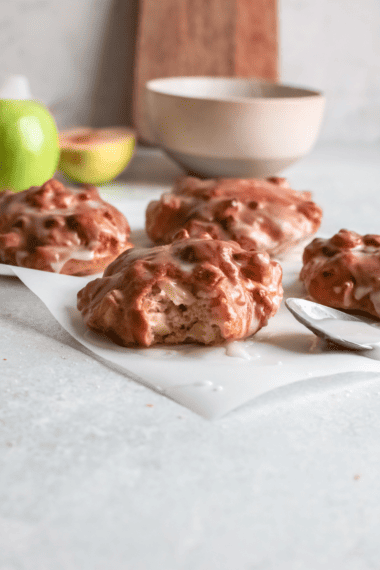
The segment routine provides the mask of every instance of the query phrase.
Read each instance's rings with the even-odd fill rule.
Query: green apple
[[[61,149],[59,167],[68,177],[77,182],[91,184],[101,184],[111,181],[123,171],[131,159],[135,145],[135,134],[130,128],[118,127],[102,129],[94,129],[86,127],[80,127],[59,133],[59,137]]]
[[[58,133],[54,119],[46,108],[41,104],[32,100],[0,99],[0,190],[9,189],[16,192],[24,190],[32,186],[40,186],[54,175],[59,161],[59,146]]]

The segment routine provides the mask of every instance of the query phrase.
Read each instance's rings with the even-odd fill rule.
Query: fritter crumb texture
[[[263,252],[244,251],[237,243],[214,240],[207,234],[191,239],[186,231],[181,231],[171,245],[158,246],[150,249],[134,249],[123,253],[106,269],[104,276],[91,282],[78,293],[78,307],[88,327],[121,345],[146,347],[156,344],[200,343],[208,345],[217,344],[223,341],[246,338],[265,326],[278,309],[282,298],[282,271],[280,265]]]

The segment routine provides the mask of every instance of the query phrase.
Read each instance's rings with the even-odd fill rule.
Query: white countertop
[[[212,423],[120,374],[85,351],[56,322],[42,303],[16,278],[0,276],[0,570],[306,570],[323,569],[366,570],[379,566],[380,468],[380,377],[375,374],[352,373],[294,384],[266,394],[220,420]],[[325,212],[321,233],[329,235],[343,227],[365,233],[380,233],[380,147],[323,146],[284,173],[295,189],[310,189]],[[104,189],[104,196],[127,193],[138,201],[151,198],[168,186],[180,171],[157,151],[141,149],[120,181]]]

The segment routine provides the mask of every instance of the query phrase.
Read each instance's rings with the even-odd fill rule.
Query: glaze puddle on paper
[[[323,342],[294,319],[283,303],[277,315],[260,332],[250,339],[210,348],[192,345],[180,346],[155,347],[147,349],[129,349],[118,346],[99,335],[87,330],[76,307],[76,293],[93,277],[74,277],[3,265],[0,273],[17,275],[31,291],[39,297],[59,323],[78,341],[88,349],[122,369],[132,378],[160,392],[204,417],[210,419],[219,417],[254,398],[277,387],[314,377],[352,371],[380,372],[380,361],[374,351],[356,353],[342,350],[328,350]],[[138,231],[130,239],[140,246],[146,239],[141,230],[146,201],[136,201],[130,209],[125,198],[123,202],[112,201],[127,217],[132,227]],[[300,262],[291,261],[282,264],[284,272],[284,288],[286,297],[298,297],[303,294],[298,278]]]

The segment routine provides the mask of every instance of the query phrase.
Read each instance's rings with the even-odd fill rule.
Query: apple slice
[[[100,184],[111,181],[123,171],[131,159],[135,145],[135,134],[132,129],[121,127],[98,129],[86,127],[80,127],[60,132],[59,137],[61,151],[59,167],[68,177],[79,183]]]

